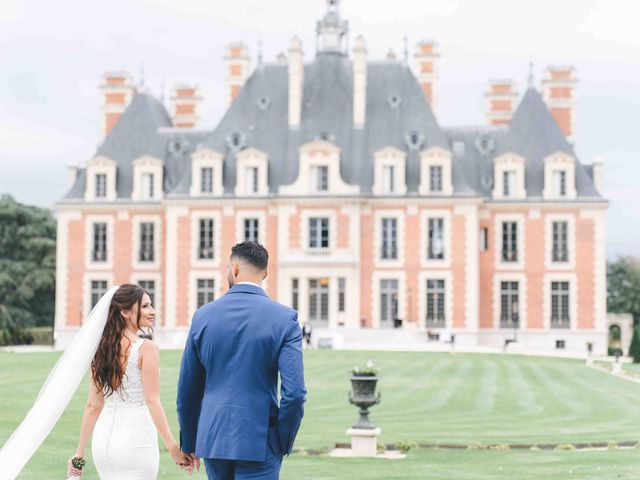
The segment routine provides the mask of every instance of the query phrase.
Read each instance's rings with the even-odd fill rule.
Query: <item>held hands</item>
[[[188,454],[181,451],[178,445],[174,444],[169,448],[169,452],[174,462],[182,469],[188,472],[190,476],[191,476],[195,467],[199,471],[200,466],[200,462],[199,458],[194,455],[196,454]]]

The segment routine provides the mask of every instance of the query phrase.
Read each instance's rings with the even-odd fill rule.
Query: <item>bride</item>
[[[84,411],[77,450],[68,463],[69,475],[80,476],[82,472],[73,467],[72,458],[85,458],[85,447],[92,433],[92,458],[101,480],[132,479],[156,480],[159,465],[158,432],[174,462],[191,473],[193,460],[191,456],[181,452],[170,430],[166,415],[160,400],[159,349],[152,341],[137,337],[138,331],[152,326],[155,314],[148,294],[138,285],[124,284],[116,290],[110,303],[106,323],[91,365],[89,395]]]

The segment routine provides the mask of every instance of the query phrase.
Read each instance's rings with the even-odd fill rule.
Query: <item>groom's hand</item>
[[[196,470],[199,471],[200,467],[200,459],[195,453],[191,453],[187,455],[190,456],[191,460],[192,470],[195,465]]]

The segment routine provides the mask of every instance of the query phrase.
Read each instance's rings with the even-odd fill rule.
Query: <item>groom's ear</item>
[[[264,271],[263,280],[265,280],[267,278],[268,274],[268,270],[265,269]]]

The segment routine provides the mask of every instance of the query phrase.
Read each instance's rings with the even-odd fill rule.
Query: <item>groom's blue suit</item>
[[[295,311],[270,299],[259,286],[251,284],[239,284],[234,286],[222,297],[203,306],[195,312],[183,355],[178,388],[177,404],[180,429],[181,449],[187,453],[194,452],[201,458],[261,462],[290,453],[302,419],[306,392],[303,375],[301,332]],[[277,400],[278,372],[281,380],[280,405]]]

